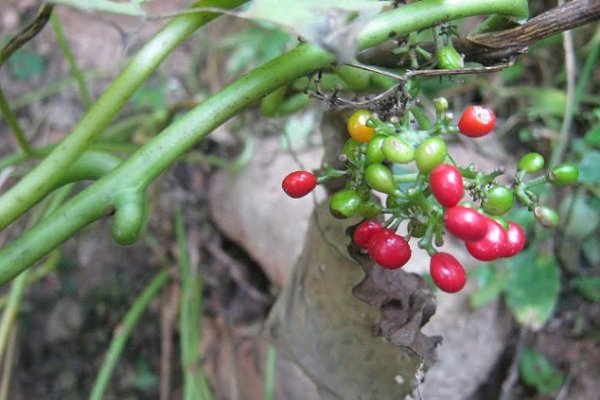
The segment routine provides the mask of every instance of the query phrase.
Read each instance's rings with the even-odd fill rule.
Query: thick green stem
[[[50,218],[30,230],[0,251],[0,285],[10,279],[67,239],[84,226],[101,217],[114,201],[116,195],[124,190],[144,190],[152,181],[178,158],[218,126],[251,104],[279,87],[313,71],[328,65],[335,60],[333,55],[320,48],[308,44],[304,44],[256,69],[220,92],[212,96],[169,127],[139,150],[112,172],[75,197]],[[525,2],[512,0],[482,2],[478,0],[449,1],[423,0],[392,11],[395,17],[390,19],[386,13],[366,26],[366,34],[360,36],[361,47],[373,45],[388,38],[387,34],[392,31],[400,35],[407,34],[414,30],[422,29],[443,21],[471,15],[501,13],[511,13],[516,16],[523,16]],[[7,224],[36,201],[43,192],[37,187],[20,186],[0,199],[0,227]],[[51,170],[56,171],[55,158],[51,156],[71,151],[62,144],[44,161]],[[19,199],[28,201],[28,206],[14,203]],[[40,176],[40,169],[33,171]],[[44,183],[44,190],[51,186]],[[37,181],[30,179],[28,185]],[[74,144],[84,148],[80,142]]]
[[[170,22],[141,49],[124,70],[113,82],[72,131],[39,165],[0,198],[0,229],[4,228],[34,205],[50,191],[61,177],[61,173],[71,166],[89,146],[96,137],[102,133],[135,91],[155,70],[164,59],[187,38],[200,27],[219,15],[212,13],[200,12],[193,14],[187,14],[175,18]],[[206,0],[197,2],[195,6],[214,6],[229,9],[242,4],[246,0]]]
[[[169,280],[170,276],[168,271],[162,271],[153,279],[135,301],[125,316],[119,327],[115,330],[115,334],[111,342],[99,374],[98,374],[90,395],[90,400],[101,400],[108,385],[111,376],[118,362],[127,341],[143,312],[147,307],[151,300],[157,296],[160,291]]]

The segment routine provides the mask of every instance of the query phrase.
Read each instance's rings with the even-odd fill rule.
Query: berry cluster
[[[511,209],[515,200],[525,205],[543,226],[553,226],[559,218],[554,210],[541,205],[533,187],[548,182],[560,187],[577,182],[578,170],[573,164],[562,164],[541,176],[531,177],[544,169],[544,157],[537,153],[528,153],[519,161],[512,185],[508,186],[495,182],[504,171],[481,172],[472,165],[460,168],[449,155],[444,136],[458,134],[471,138],[479,138],[493,131],[496,120],[495,114],[489,107],[481,105],[469,105],[461,116],[457,126],[452,124],[453,115],[447,112],[448,104],[444,98],[434,100],[437,113],[436,124],[416,123],[411,117],[419,120],[417,110],[411,110],[401,120],[386,122],[380,120],[368,110],[358,110],[347,120],[348,139],[344,146],[345,169],[335,169],[325,164],[318,177],[307,171],[294,171],[282,181],[283,190],[291,197],[296,198],[308,195],[320,183],[333,179],[344,178],[347,186],[330,197],[329,208],[335,218],[348,218],[358,214],[366,219],[355,227],[352,237],[354,245],[367,252],[372,259],[383,268],[394,269],[404,266],[411,257],[410,239],[418,238],[417,245],[430,254],[430,274],[435,285],[445,292],[453,293],[463,289],[467,276],[462,264],[452,255],[435,249],[443,244],[444,233],[449,233],[464,242],[466,250],[477,260],[486,261],[515,256],[524,248],[526,239],[524,230],[516,223],[505,219],[501,216]],[[373,199],[372,190],[387,195],[384,206]],[[413,162],[417,172],[405,167]],[[406,235],[399,235],[398,230],[406,230]]]

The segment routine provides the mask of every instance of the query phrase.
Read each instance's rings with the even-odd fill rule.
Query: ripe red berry
[[[439,164],[431,171],[429,179],[431,192],[436,199],[442,206],[449,207],[456,206],[463,196],[464,192],[463,180],[460,171],[455,167],[449,164]]]
[[[492,219],[486,218],[487,222],[487,231],[485,237],[479,241],[469,242],[465,244],[467,251],[475,258],[481,261],[491,261],[503,256],[507,240],[507,231],[499,223]]]
[[[382,267],[388,269],[396,269],[405,265],[409,260],[411,256],[411,250],[409,244],[403,237],[384,230],[373,237],[369,243],[368,248],[368,254],[374,261]]]
[[[433,281],[438,288],[445,292],[452,293],[460,291],[466,285],[467,276],[463,267],[455,257],[445,252],[438,252],[431,257],[430,264],[430,273]]]
[[[487,232],[487,218],[476,210],[472,208],[461,206],[456,206],[447,209],[444,214],[443,220],[446,228],[449,232],[458,238],[465,241],[477,241],[483,239]]]
[[[294,171],[286,176],[282,182],[282,187],[287,195],[293,198],[299,198],[307,195],[316,187],[317,183],[317,179],[314,174],[307,171]]]
[[[382,231],[383,229],[380,223],[374,220],[366,220],[357,225],[353,233],[353,242],[357,247],[365,249],[368,247],[369,243],[374,236]]]
[[[482,105],[469,105],[464,111],[459,121],[458,126],[459,130],[463,135],[474,138],[485,136],[493,130],[495,126],[496,118],[495,114],[488,106]]]
[[[506,245],[502,257],[510,257],[514,256],[520,252],[524,248],[526,240],[526,235],[521,226],[513,222],[508,222],[507,237]]]

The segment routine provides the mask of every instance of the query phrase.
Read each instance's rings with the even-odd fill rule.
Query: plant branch
[[[600,2],[596,0],[574,0],[554,8],[535,17],[520,26],[495,32],[489,32],[478,34],[465,38],[459,38],[453,39],[453,44],[457,50],[465,55],[466,60],[477,62],[487,65],[492,65],[506,61],[527,51],[528,46],[535,42],[558,33],[570,30],[580,26],[600,19]],[[391,41],[382,45],[364,52],[358,57],[362,63],[392,67],[397,66],[400,59],[390,51],[397,45]],[[425,43],[420,46],[427,50],[434,50],[434,43]]]
[[[174,18],[140,50],[123,71],[112,83],[65,139],[41,162],[26,176],[0,198],[0,229],[4,228],[47,195],[61,177],[61,173],[65,171],[73,164],[92,142],[97,137],[102,133],[136,90],[155,70],[162,61],[198,28],[217,17],[215,13],[195,13]],[[201,0],[195,4],[217,5],[224,8],[231,8],[242,4],[246,0]]]
[[[0,66],[2,66],[7,59],[17,50],[34,37],[42,30],[47,23],[53,11],[54,5],[48,4],[42,4],[40,7],[33,21],[8,42],[0,51]]]
[[[125,190],[143,190],[176,160],[217,127],[245,108],[279,87],[335,61],[335,56],[318,47],[308,44],[303,44],[249,73],[218,93],[210,97],[155,137],[113,171],[77,195],[51,216],[0,250],[0,284],[5,283],[86,225],[102,217],[114,202],[118,195]],[[518,1],[518,8],[513,0],[492,0],[484,2],[480,0],[421,0],[377,17],[365,27],[365,33],[360,35],[359,42],[363,48],[387,39],[390,32],[396,32],[401,35],[429,27],[443,21],[474,15],[504,13],[520,17],[526,11],[527,1]],[[5,226],[36,202],[52,186],[38,179],[51,176],[53,185],[57,180],[52,176],[65,165],[57,157],[63,155],[72,157],[73,150],[62,144],[39,166],[45,165],[50,171],[37,168],[34,176],[24,185],[0,198],[0,226]],[[95,129],[94,123],[105,124],[104,120],[98,117],[91,121],[85,118],[79,126]],[[91,138],[87,135],[82,139],[71,143],[80,149],[85,147]],[[90,111],[94,110],[99,103],[105,103],[111,99],[102,97]],[[41,191],[34,183],[44,185]],[[194,17],[186,15],[178,18],[189,18]],[[82,153],[78,150],[76,156]]]

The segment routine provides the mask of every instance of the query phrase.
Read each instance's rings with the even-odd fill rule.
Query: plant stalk
[[[189,112],[186,116],[174,123],[141,148],[112,172],[76,196],[53,215],[0,250],[0,285],[6,282],[88,224],[102,217],[113,203],[118,193],[124,190],[143,190],[176,160],[217,127],[253,103],[279,87],[335,61],[335,57],[321,48],[308,44],[303,44],[245,75]],[[479,0],[448,1],[432,0],[423,0],[392,11],[394,18],[390,18],[386,12],[365,27],[365,32],[358,37],[361,49],[387,39],[390,32],[402,35],[449,20],[472,15],[504,13],[522,17],[526,1],[498,0],[483,2]],[[0,199],[0,227],[5,226],[30,207],[52,186],[39,178],[50,177],[52,184],[59,180],[52,175],[65,166],[64,160],[56,158],[62,155],[73,158],[71,144],[78,149],[74,158],[78,157],[91,139],[88,134],[82,139],[70,139],[80,136],[73,133],[62,143],[42,163],[48,170],[37,168],[15,188]],[[104,125],[107,121],[97,117],[85,117],[79,126],[97,130],[96,123]],[[87,114],[100,107],[114,108],[106,104],[112,96],[102,96]],[[189,31],[191,22],[183,20]],[[142,61],[136,58],[131,65]],[[112,85],[110,90],[120,91]],[[123,74],[116,81],[122,80]]]

